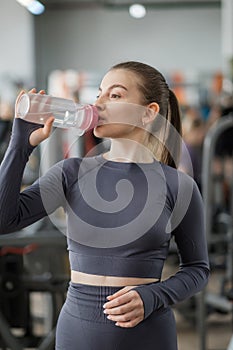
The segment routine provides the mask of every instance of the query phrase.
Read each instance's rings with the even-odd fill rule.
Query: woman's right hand
[[[56,119],[52,116],[45,122],[44,126],[39,128],[32,132],[29,138],[29,141],[30,145],[34,147],[38,145],[43,141],[49,137],[51,133],[54,119]],[[25,92],[26,91],[21,91],[16,100],[15,106],[16,105],[19,99]],[[34,88],[30,90],[29,93],[36,93],[36,89]],[[45,91],[40,89],[39,94],[45,94]],[[15,114],[15,118],[18,118],[17,114],[16,116]]]

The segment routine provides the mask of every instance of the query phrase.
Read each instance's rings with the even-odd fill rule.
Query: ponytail
[[[168,100],[167,98],[166,109],[163,103],[163,113],[160,112],[156,117],[154,122],[151,128],[147,146],[150,150],[155,158],[162,163],[170,166],[177,169],[179,163],[181,147],[181,139],[182,133],[180,111],[177,99],[175,95],[172,90],[167,87],[168,93]]]
[[[181,149],[181,143],[182,131],[180,111],[178,102],[176,97],[173,91],[169,88],[169,97],[167,113],[167,124],[165,129],[161,155],[161,162],[170,166],[176,168],[179,162]]]

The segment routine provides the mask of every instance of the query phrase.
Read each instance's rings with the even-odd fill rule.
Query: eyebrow
[[[114,88],[122,88],[127,91],[129,90],[124,86],[120,84],[112,84],[114,85],[110,86],[108,90],[110,90]],[[101,87],[99,87],[99,91],[102,91]]]

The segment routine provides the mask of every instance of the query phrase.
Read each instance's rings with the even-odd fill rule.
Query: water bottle
[[[55,118],[53,125],[54,127],[65,128],[73,128],[76,134],[81,135],[85,132],[92,129],[97,125],[98,121],[98,112],[96,107],[92,105],[84,104],[78,104],[71,100],[67,99],[50,96],[51,95],[24,93],[20,98],[16,106],[16,112],[18,117],[30,122],[44,125],[46,121],[49,117],[54,116]]]

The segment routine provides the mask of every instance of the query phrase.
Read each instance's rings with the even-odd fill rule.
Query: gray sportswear
[[[32,185],[20,193],[21,182],[25,166],[33,149],[28,140],[31,132],[40,126],[17,119],[14,122],[11,140],[0,169],[0,233],[5,234],[21,229],[50,214],[60,207],[64,208],[67,218],[67,239],[71,269],[91,274],[130,277],[154,278],[161,279],[163,267],[168,254],[170,240],[174,236],[180,259],[180,267],[178,273],[163,281],[135,287],[143,300],[145,319],[155,311],[177,303],[195,294],[206,285],[209,274],[209,267],[203,215],[203,203],[197,186],[191,177],[157,161],[150,163],[124,163],[105,160],[102,155],[86,158],[69,158],[58,163]]]

